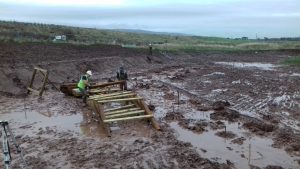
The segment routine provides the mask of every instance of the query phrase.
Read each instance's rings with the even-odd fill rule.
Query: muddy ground
[[[299,109],[300,99],[299,84],[300,80],[300,69],[296,67],[289,67],[281,65],[281,61],[288,57],[300,55],[300,51],[272,51],[179,53],[175,54],[155,52],[153,56],[148,56],[147,50],[122,48],[117,46],[100,45],[96,46],[78,46],[62,44],[21,44],[5,43],[0,45],[0,93],[0,119],[8,121],[23,151],[28,167],[33,168],[166,168],[286,168],[296,169],[300,167],[300,113]],[[40,98],[34,94],[26,95],[26,90],[33,68],[37,65],[50,71],[50,80],[57,86],[62,83],[76,81],[83,72],[90,68],[94,72],[93,81],[104,81],[110,78],[114,79],[115,73],[119,65],[124,65],[130,74],[129,87],[143,97],[148,104],[152,106],[155,117],[162,127],[162,131],[155,131],[150,124],[144,121],[136,121],[111,124],[112,138],[106,137],[93,112],[88,107],[82,107],[81,100],[63,94],[55,90],[52,84],[47,85],[44,95]],[[20,168],[21,161],[12,146],[13,155],[12,168]],[[38,89],[42,77],[38,77],[34,85]]]

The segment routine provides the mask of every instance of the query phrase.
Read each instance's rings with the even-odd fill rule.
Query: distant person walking
[[[120,81],[124,81],[124,83],[120,84],[120,89],[123,90],[127,90],[127,84],[126,80],[128,80],[128,76],[126,71],[122,65],[117,72],[117,79]]]
[[[92,75],[92,71],[90,70],[88,70],[85,75],[82,75],[78,84],[77,85],[77,86],[82,94],[83,103],[87,104],[85,103],[87,103],[88,91],[89,85],[90,87],[89,79]]]
[[[152,44],[150,42],[149,47],[149,55],[152,56]]]

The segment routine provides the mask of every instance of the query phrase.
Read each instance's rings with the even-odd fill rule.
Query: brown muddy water
[[[85,107],[83,108],[81,103],[81,99],[76,99],[59,94],[53,95],[49,93],[41,102],[33,96],[25,99],[16,99],[0,97],[0,120],[7,120],[16,135],[21,135],[36,136],[39,132],[42,129],[66,132],[72,133],[78,136],[83,136],[102,139],[107,138],[107,136],[102,126],[98,121],[98,119],[94,112]],[[149,125],[141,121],[136,121],[131,124],[125,123],[114,123],[110,124],[113,135],[126,135],[123,133],[128,133],[127,129],[131,125],[138,126],[134,134],[143,136],[148,134]],[[112,105],[113,108],[116,105]]]
[[[60,131],[70,131],[92,137],[101,137],[99,138],[105,137],[104,132],[97,122],[92,121],[91,112],[79,112],[75,114],[61,115],[55,115],[54,113],[50,112],[29,111],[25,111],[19,112],[20,111],[16,111],[9,113],[0,115],[1,120],[6,120],[10,122],[16,122],[24,128],[28,128],[26,134],[29,135],[36,134],[30,129],[32,125],[37,128],[46,128],[50,127]]]
[[[231,131],[232,132],[237,135],[235,138],[231,139],[219,137],[215,134],[220,131],[224,131],[223,129],[214,131],[210,130],[201,134],[198,134],[183,128],[179,126],[177,122],[171,122],[170,125],[172,129],[174,129],[179,140],[191,143],[197,150],[201,156],[215,161],[222,162],[226,162],[226,160],[230,160],[238,168],[250,168],[250,164],[251,165],[262,167],[266,167],[268,165],[276,165],[281,166],[288,169],[297,169],[299,166],[296,161],[296,158],[289,156],[284,150],[275,148],[271,146],[273,142],[271,139],[254,136],[247,132],[246,130],[242,129],[238,123],[230,123],[223,121],[225,123],[227,132]],[[233,140],[244,136],[245,140],[242,145],[232,143]]]

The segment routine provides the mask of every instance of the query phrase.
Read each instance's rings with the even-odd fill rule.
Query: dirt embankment
[[[67,81],[68,82],[77,81],[81,74],[87,70],[92,70],[95,72],[94,81],[108,77],[114,76],[119,66],[123,65],[132,72],[142,68],[148,69],[165,63],[168,59],[157,53],[154,53],[153,56],[149,56],[147,49],[140,49],[124,48],[120,46],[106,45],[96,45],[88,46],[65,44],[31,43],[0,43],[0,76],[1,80],[0,91],[2,94],[15,95],[21,95],[25,93],[26,87],[30,81],[33,70],[33,66],[38,66],[50,71],[49,79],[57,84]],[[40,82],[43,77],[37,77],[37,81]]]

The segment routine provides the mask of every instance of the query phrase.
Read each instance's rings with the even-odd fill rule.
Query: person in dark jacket
[[[126,71],[122,65],[117,72],[117,79],[120,81],[124,81],[124,83],[120,84],[120,89],[123,90],[127,90],[127,84],[126,80],[128,80],[128,76]]]

